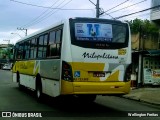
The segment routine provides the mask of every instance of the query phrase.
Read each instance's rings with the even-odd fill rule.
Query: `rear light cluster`
[[[62,79],[68,81],[72,81],[73,79],[72,73],[72,69],[71,65],[64,61],[62,61]]]

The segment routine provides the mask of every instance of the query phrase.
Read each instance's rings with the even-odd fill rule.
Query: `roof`
[[[140,54],[153,56],[160,56],[160,50],[144,50],[140,51],[136,50],[132,50],[132,53],[137,54],[135,53]]]
[[[160,54],[160,50],[144,50],[146,51],[142,51],[142,53],[147,55],[154,56],[159,56]]]
[[[8,46],[8,44],[0,44],[0,48],[7,48]]]

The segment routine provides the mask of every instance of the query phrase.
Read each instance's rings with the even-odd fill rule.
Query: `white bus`
[[[65,20],[58,23],[45,29],[28,36],[18,41],[15,45],[15,62],[12,70],[13,72],[13,81],[18,82],[19,86],[24,86],[36,91],[36,95],[39,100],[42,96],[42,94],[46,94],[50,96],[55,97],[62,95],[74,95],[79,97],[79,98],[91,101],[95,100],[96,95],[120,95],[129,93],[130,89],[130,81],[128,72],[129,70],[128,66],[131,62],[131,40],[130,31],[129,27],[127,23],[115,20],[102,19],[90,18],[72,18]]]

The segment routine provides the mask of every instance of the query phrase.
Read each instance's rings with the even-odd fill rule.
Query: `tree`
[[[157,26],[152,22],[148,20],[144,20],[138,19],[136,17],[136,19],[129,21],[128,22],[130,26],[131,32],[132,34],[136,34],[140,32],[140,27],[141,29],[142,34],[152,35],[151,36],[153,35],[154,37],[156,34],[156,37],[159,33],[159,29],[158,26]]]
[[[0,59],[8,59],[6,58],[10,59],[13,59],[13,49],[14,45],[10,44],[9,45],[9,46],[4,48],[0,48]]]
[[[141,24],[142,26],[143,21],[139,19],[136,18],[136,19],[129,21],[130,29],[131,29],[131,33],[135,34],[139,32],[140,28]]]

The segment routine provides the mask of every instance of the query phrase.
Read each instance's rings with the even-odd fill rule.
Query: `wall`
[[[158,36],[153,36],[148,35],[148,36],[143,37],[142,36],[140,45],[141,47],[140,46],[141,50],[145,50],[158,49],[159,47],[158,40]],[[137,50],[139,50],[139,41],[140,37],[139,39],[139,33],[137,34],[132,34],[131,38],[132,40],[132,49]]]

